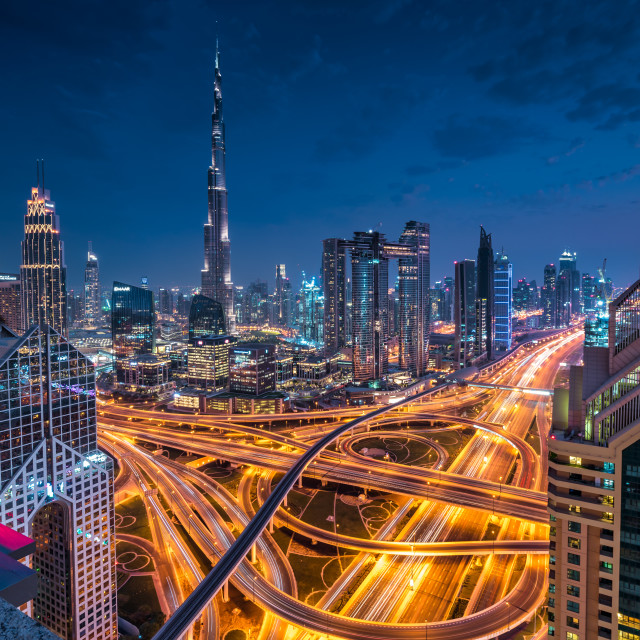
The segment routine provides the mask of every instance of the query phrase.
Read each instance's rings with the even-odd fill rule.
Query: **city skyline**
[[[572,17],[570,1],[554,7],[565,27],[552,27],[546,6],[534,15],[519,7],[508,21],[500,3],[490,3],[481,17],[472,7],[462,18],[436,2],[430,15],[415,5],[357,7],[347,15],[336,5],[299,9],[290,18],[295,36],[256,6],[248,25],[220,11],[189,6],[182,23],[174,24],[151,9],[127,9],[143,36],[134,43],[126,27],[106,20],[105,32],[117,35],[121,48],[100,39],[92,44],[66,24],[68,39],[43,59],[34,38],[48,16],[44,8],[23,43],[15,41],[25,17],[5,8],[6,46],[32,48],[22,63],[8,71],[8,85],[14,104],[21,104],[20,81],[38,66],[51,97],[51,114],[32,107],[11,115],[12,126],[6,137],[8,156],[13,158],[0,182],[5,232],[0,240],[3,272],[15,272],[20,261],[16,246],[34,158],[47,158],[48,184],[55,192],[67,254],[69,289],[81,289],[86,242],[93,239],[104,281],[138,282],[141,275],[149,275],[153,288],[197,284],[201,258],[196,251],[206,204],[202,192],[208,116],[211,111],[216,19],[225,61],[225,98],[233,153],[229,159],[228,184],[231,197],[234,281],[244,285],[283,263],[295,284],[303,272],[318,274],[323,237],[343,237],[381,222],[380,230],[391,238],[401,233],[402,220],[421,219],[431,223],[433,281],[453,273],[453,259],[474,258],[476,228],[482,223],[510,256],[515,278],[542,279],[543,264],[555,262],[566,247],[578,253],[579,269],[592,273],[606,256],[611,276],[622,285],[635,280],[638,266],[630,243],[636,223],[633,189],[637,180],[638,135],[633,108],[637,87],[621,79],[636,51],[638,20],[629,3],[610,16],[605,3],[589,2],[585,18]],[[69,56],[82,52],[95,64],[91,87],[81,87],[62,71]],[[385,108],[396,161],[386,167],[382,182],[373,169],[383,154],[376,126]],[[158,62],[166,75],[161,86],[152,72],[133,89],[129,74],[117,69],[121,56],[131,56],[138,71]],[[607,251],[616,233],[601,222],[612,214],[627,218],[632,228],[615,254]],[[514,26],[523,43],[512,51],[510,41],[484,49],[473,66],[468,61],[490,37]],[[573,105],[562,85],[570,70],[590,63]],[[460,34],[483,18],[491,26],[486,35],[469,37],[459,52]],[[356,20],[362,24],[355,41],[368,55],[356,54],[344,30]],[[152,98],[169,86],[190,97],[188,101],[171,96],[164,107]],[[328,110],[327,82],[337,93],[350,86],[350,96]],[[200,22],[188,54],[176,46],[195,21]],[[131,127],[138,129],[134,147],[119,147]],[[169,138],[149,139],[160,118]],[[89,190],[104,194],[86,215]],[[440,70],[428,54],[441,44]],[[63,115],[75,96],[73,124]],[[308,128],[322,109],[322,128]],[[454,239],[464,252],[453,255],[448,247]],[[264,110],[247,109],[261,95]],[[542,227],[553,221],[556,233],[548,235]],[[344,28],[335,27],[335,16],[345,18]],[[158,258],[163,255],[180,255],[178,262]],[[50,17],[56,24],[66,18],[63,14]],[[467,101],[476,112],[470,121]],[[451,215],[460,223],[451,229]]]

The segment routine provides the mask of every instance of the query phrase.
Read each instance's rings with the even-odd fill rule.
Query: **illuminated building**
[[[584,366],[572,366],[570,372],[568,428],[553,430],[549,441],[548,505],[550,517],[551,568],[549,584],[549,637],[612,638],[632,640],[640,639],[640,536],[640,281],[637,281],[609,305],[609,323],[606,341],[601,341],[599,346],[584,345]]]
[[[0,273],[0,323],[5,325],[14,332],[22,332],[20,277],[14,274]]]
[[[87,258],[87,262],[85,268],[84,291],[84,321],[90,324],[95,324],[99,319],[101,315],[99,273],[99,265],[97,256],[92,252],[92,243],[89,242]]]
[[[590,312],[595,311],[596,301],[597,301],[596,294],[596,280],[594,276],[590,276],[587,272],[582,275],[582,312],[585,314],[589,314]]]
[[[42,167],[42,185],[40,185],[40,172],[38,168],[38,187],[32,188],[25,221],[25,233],[22,245],[22,263],[20,271],[22,303],[22,323],[25,331],[33,325],[49,325],[63,335],[67,334],[66,268],[64,260],[64,247],[60,237],[60,227],[59,218],[55,210],[55,203],[51,201],[49,190],[44,189],[44,161]]]
[[[292,313],[293,309],[291,284],[289,280],[286,276],[285,264],[277,264],[276,269],[275,311],[275,323],[279,326],[287,327],[292,325]]]
[[[559,270],[556,282],[556,308],[555,327],[562,327],[570,325],[572,314],[571,289],[573,277],[571,271],[567,268]]]
[[[493,356],[494,300],[494,258],[491,240],[491,234],[487,234],[483,227],[480,227],[480,241],[477,258],[476,271],[476,308],[475,319],[476,323],[475,336],[475,351],[477,356],[486,355],[487,359],[491,360]]]
[[[228,229],[228,216],[225,159],[225,129],[222,110],[221,77],[219,62],[219,52],[216,45],[216,53],[214,87],[214,109],[212,115],[212,161],[208,171],[208,220],[204,227],[204,267],[202,271],[202,294],[223,304],[228,333],[235,333],[234,287],[231,280],[230,257],[230,243]]]
[[[155,352],[155,311],[152,291],[119,282],[114,282],[112,292],[112,341],[115,358],[125,358]]]
[[[269,310],[270,302],[267,283],[263,281],[257,280],[249,284],[244,292],[242,298],[240,323],[247,325],[263,325],[269,323]]]
[[[577,255],[566,250],[561,255],[559,261],[559,272],[558,281],[562,275],[566,278],[566,283],[567,293],[562,289],[558,306],[558,313],[561,314],[563,306],[569,314],[569,320],[574,316],[580,314],[581,304],[581,293],[580,272],[576,269],[577,259]],[[563,323],[568,324],[569,322]]]
[[[306,341],[315,344],[320,345],[323,341],[324,305],[324,298],[321,287],[316,284],[315,277],[307,280],[304,273],[298,301],[297,321],[300,337]]]
[[[512,265],[506,255],[501,250],[496,256],[494,272],[494,345],[495,351],[505,351],[511,349],[512,336]]]
[[[399,307],[399,328],[400,348],[399,352],[400,366],[418,377],[425,375],[428,368],[430,321],[430,229],[427,223],[411,221],[406,224],[398,243],[386,248],[387,255],[398,257],[399,272],[398,281]]]
[[[160,314],[167,316],[173,315],[173,296],[171,291],[164,288],[159,288],[158,305],[158,310]]]
[[[97,448],[95,377],[92,363],[51,327],[34,325],[19,338],[5,329],[0,330],[0,434],[4,434],[0,462],[0,522],[34,539],[37,549],[31,557],[32,567],[39,573],[39,592],[32,605],[32,616],[65,640],[117,640],[115,530],[113,492],[113,469],[111,460]]]
[[[258,396],[267,392],[274,391],[276,382],[275,351],[275,346],[270,344],[238,344],[231,347],[229,352],[230,362],[230,388],[231,392]]]
[[[347,344],[347,306],[346,271],[347,267],[346,254],[347,245],[343,239],[331,238],[323,240],[322,267],[322,280],[324,296],[324,316],[323,320],[325,353],[331,355]]]
[[[454,299],[455,347],[456,361],[460,367],[465,367],[474,355],[476,320],[476,288],[475,261],[468,259],[454,263],[455,272]]]
[[[197,294],[193,297],[189,311],[189,340],[199,336],[216,335],[225,335],[225,326],[224,311],[221,303],[202,295]]]
[[[534,311],[537,307],[537,288],[535,281],[529,282],[525,278],[518,280],[517,285],[513,290],[513,309],[516,313]]]
[[[353,318],[353,358],[354,380],[363,381],[379,379],[386,375],[388,366],[387,338],[388,334],[388,261],[384,251],[385,236],[377,232],[356,232],[350,245],[351,249]]]
[[[204,335],[189,339],[187,362],[187,382],[190,386],[209,391],[218,391],[229,388],[229,348],[237,342],[235,337],[219,335]]]
[[[544,269],[544,274],[543,285],[541,291],[542,321],[544,327],[552,327],[556,326],[556,310],[557,306],[556,291],[557,271],[554,264],[547,264]]]
[[[171,376],[171,360],[168,356],[161,356],[147,353],[130,358],[118,359],[116,363],[116,390],[120,393],[127,395],[148,396],[160,396],[173,391],[173,384],[170,380]]]

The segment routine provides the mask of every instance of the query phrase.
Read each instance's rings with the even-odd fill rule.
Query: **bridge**
[[[527,387],[503,385],[474,381],[464,381],[464,386],[479,388],[493,389],[511,391],[517,391],[532,395],[543,396],[553,396],[553,390]]]

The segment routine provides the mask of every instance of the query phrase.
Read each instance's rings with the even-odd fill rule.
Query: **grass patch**
[[[125,619],[138,627],[144,640],[150,639],[164,622],[165,616],[162,612],[153,581],[152,576],[132,576],[118,592],[118,614]]]
[[[124,562],[119,565],[123,568],[126,567],[125,571],[140,571],[151,572],[155,570],[154,562],[150,555],[141,547],[128,541],[116,540],[116,557],[123,556]],[[144,556],[143,560],[139,558],[134,559],[134,556],[123,554],[130,554],[134,553],[140,556]],[[145,558],[149,558],[148,562]]]
[[[119,503],[115,508],[116,513],[123,518],[122,523],[124,526],[116,527],[116,532],[119,532],[141,537],[149,541],[153,541],[143,500],[137,495]],[[134,523],[129,516],[136,518]],[[128,526],[125,525],[132,523]]]

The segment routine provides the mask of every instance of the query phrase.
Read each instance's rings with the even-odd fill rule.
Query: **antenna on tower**
[[[45,190],[45,183],[44,164],[44,159],[41,159],[42,173],[42,190],[43,196],[44,198]]]
[[[40,174],[39,163],[39,159],[36,159],[36,165],[37,185],[37,189],[39,195],[40,181]]]
[[[88,241],[88,257],[90,260],[92,253],[92,241]]]

